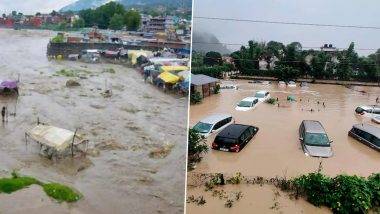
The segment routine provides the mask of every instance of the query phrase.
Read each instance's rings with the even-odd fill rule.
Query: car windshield
[[[315,146],[329,146],[330,144],[329,140],[327,135],[322,133],[307,133],[306,132],[304,141],[306,145]]]
[[[238,104],[239,107],[251,107],[252,106],[252,102],[250,101],[240,101]]]
[[[200,133],[207,133],[211,130],[212,126],[212,124],[205,123],[201,122],[199,122],[192,128],[195,130]]]
[[[264,98],[265,96],[265,94],[263,93],[257,92],[255,95],[256,98]]]

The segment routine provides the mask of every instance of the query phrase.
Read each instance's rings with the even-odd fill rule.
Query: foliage
[[[214,92],[213,90],[214,94],[219,94],[220,90],[220,85],[218,84],[217,83],[215,87],[214,88]]]
[[[90,27],[97,26],[102,29],[107,29],[110,25],[111,19],[116,15],[114,14],[118,14],[122,16],[126,13],[125,8],[120,4],[112,1],[95,9],[89,9],[83,10],[79,12],[80,17],[85,21],[85,25],[86,27]],[[113,23],[117,21],[115,19],[120,17],[115,17]]]
[[[243,180],[244,178],[240,172],[238,172],[234,175],[236,176],[230,177],[232,178],[227,179],[227,183],[230,184],[240,184]]]
[[[121,30],[123,27],[124,23],[124,19],[122,15],[118,14],[114,14],[110,20],[109,24],[109,28],[113,30]]]
[[[209,66],[193,67],[192,68],[192,74],[202,74],[213,77],[218,78],[222,78],[223,76],[223,72],[227,72],[231,71],[231,67],[226,64],[219,66],[207,67]]]
[[[18,177],[13,176],[12,178],[1,178],[0,181],[0,193],[8,193],[8,194],[27,187],[33,184],[38,184],[39,182],[39,181],[33,178],[29,177],[22,177],[16,176]]]
[[[208,66],[222,65],[223,62],[221,54],[217,52],[211,51],[207,53],[206,53],[205,57],[203,59],[203,63]]]
[[[378,174],[372,174],[372,175],[368,177],[368,185],[372,192],[372,206],[375,207],[375,206],[380,207],[380,173],[376,173]]]
[[[328,204],[328,197],[332,183],[332,179],[318,172],[319,173],[311,173],[307,175],[303,175],[295,179],[294,180],[294,184],[296,188],[300,190],[299,194],[303,194],[306,195],[308,201],[314,205],[319,206]]]
[[[277,101],[276,99],[271,97],[272,98],[270,98],[264,101],[267,103],[270,104],[275,105]]]
[[[200,161],[201,159],[201,154],[209,152],[208,151],[208,147],[201,136],[199,134],[196,130],[192,129],[189,129],[188,136],[188,162],[189,166],[193,166],[195,163]]]
[[[332,210],[336,213],[366,213],[371,207],[371,191],[369,188],[365,179],[357,176],[339,175],[333,179],[333,182],[328,199],[329,197],[329,204]]]
[[[43,188],[46,193],[46,194],[60,202],[64,201],[69,202],[73,202],[77,201],[82,197],[81,194],[78,193],[72,189],[64,185],[56,183],[48,183],[50,184],[45,184],[44,183]]]
[[[128,10],[124,15],[124,22],[126,25],[128,30],[133,31],[135,31],[139,29],[141,22],[141,16],[139,12],[135,10],[131,9],[132,10]]]
[[[53,37],[51,41],[54,43],[63,43],[64,39],[63,35],[60,34],[58,35],[54,37]]]
[[[202,98],[201,94],[197,91],[195,92],[190,94],[190,103],[192,104],[196,104],[201,103],[203,98]]]
[[[253,41],[249,41],[247,46],[242,46],[239,50],[234,52],[230,55],[233,59],[236,67],[242,75],[259,76],[272,76],[283,80],[307,77],[318,79],[358,80],[371,81],[379,81],[380,75],[380,48],[376,53],[371,54],[367,57],[359,57],[355,50],[355,44],[352,42],[346,50],[329,52],[310,50],[302,50],[302,46],[299,42],[295,42],[285,45],[279,42],[271,41],[267,43],[260,43]],[[259,61],[267,61],[267,69],[260,68]]]
[[[80,28],[84,28],[85,26],[85,22],[83,18],[80,18],[76,20],[72,23],[73,28],[79,29]]]

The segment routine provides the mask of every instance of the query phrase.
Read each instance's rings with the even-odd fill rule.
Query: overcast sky
[[[14,10],[21,12],[25,14],[34,14],[37,12],[45,13],[46,12],[50,12],[53,10],[58,10],[67,5],[76,1],[77,0],[0,0],[0,12],[1,14],[5,13],[7,14]]]
[[[195,0],[194,9],[194,16],[201,16],[274,21],[297,22],[345,25],[380,26],[380,19],[378,18],[380,5],[380,1],[376,0],[315,0],[313,1],[307,0],[204,0]],[[239,22],[197,19],[193,19],[194,31],[206,31],[214,34],[222,43],[242,43],[246,44],[248,40],[252,39],[258,41],[268,41],[273,40],[282,42],[286,44],[295,41],[299,41],[303,46],[318,47],[325,43],[331,43],[339,48],[346,48],[351,41],[355,42],[356,48],[380,48],[380,30],[368,29],[355,29],[323,27],[302,26],[271,24]],[[366,55],[370,51],[358,51],[359,53]],[[236,49],[241,47],[235,46],[229,46],[229,49]]]

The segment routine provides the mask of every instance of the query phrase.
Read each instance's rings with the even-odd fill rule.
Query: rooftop
[[[211,83],[219,81],[218,79],[201,74],[192,74],[191,77],[191,84],[193,85],[197,85],[197,86]]]

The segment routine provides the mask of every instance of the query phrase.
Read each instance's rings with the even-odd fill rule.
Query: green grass
[[[67,186],[61,184],[55,183],[49,183],[45,184],[38,180],[34,178],[26,176],[20,176],[17,172],[12,172],[12,178],[0,178],[0,193],[5,193],[9,194],[24,188],[26,188],[33,184],[40,185],[43,189],[47,195],[55,199],[59,202],[75,202],[84,197],[80,193],[73,189]]]
[[[43,188],[47,195],[55,199],[60,202],[64,201],[69,202],[74,202],[79,200],[82,196],[82,195],[69,187],[66,186],[61,184],[55,183],[54,183],[43,184]]]
[[[15,177],[11,178],[1,178],[0,181],[0,193],[7,193],[9,194],[16,191],[27,187],[33,184],[39,184],[41,183],[37,180],[33,178],[29,177]]]

